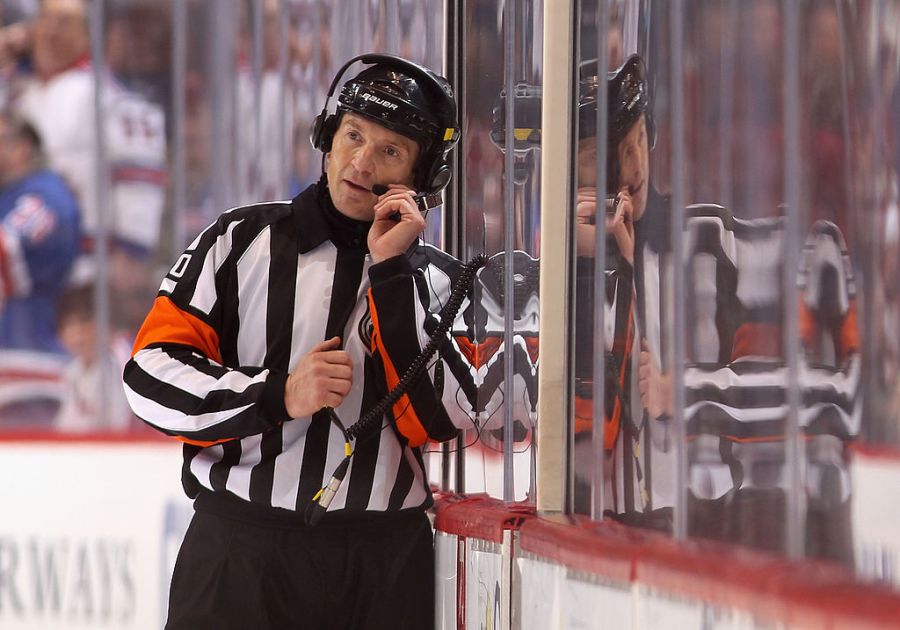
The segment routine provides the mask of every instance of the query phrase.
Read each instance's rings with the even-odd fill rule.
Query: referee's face
[[[618,145],[617,150],[620,176],[619,187],[628,187],[628,192],[632,198],[634,220],[639,220],[645,211],[648,196],[649,178],[649,146],[646,123],[646,116],[642,114]]]
[[[377,196],[370,191],[374,184],[399,184],[411,186],[413,179],[413,171],[419,151],[417,141],[386,128],[366,118],[350,113],[344,113],[332,143],[332,149],[327,155],[326,173],[332,202],[341,213],[353,219],[368,221],[373,220]]]

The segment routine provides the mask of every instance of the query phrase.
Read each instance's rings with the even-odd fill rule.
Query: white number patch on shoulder
[[[184,252],[169,272],[169,275],[175,278],[181,278],[185,272],[192,257],[192,255]]]

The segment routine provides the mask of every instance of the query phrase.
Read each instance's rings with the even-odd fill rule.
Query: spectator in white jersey
[[[284,145],[283,138],[291,133],[290,125],[282,123],[284,114],[289,119],[294,110],[294,91],[283,89],[279,58],[280,3],[276,0],[260,0],[262,6],[261,59],[254,59],[253,32],[249,27],[241,30],[238,70],[236,83],[238,116],[245,123],[238,128],[236,162],[236,194],[240,203],[249,203],[258,199],[284,199],[288,189],[289,162],[286,155],[278,148]],[[249,25],[252,21],[248,13],[241,24]],[[260,75],[256,77],[254,60],[259,64]],[[293,54],[293,47],[287,45],[287,55]],[[284,62],[290,66],[292,60],[288,57]],[[288,36],[292,29],[288,26]]]
[[[167,629],[232,628],[427,628],[434,624],[432,531],[424,510],[433,503],[420,448],[428,439],[447,440],[471,420],[472,373],[438,319],[456,279],[464,290],[472,271],[419,239],[426,225],[417,193],[438,194],[450,178],[447,155],[459,137],[453,93],[445,78],[399,57],[372,54],[350,60],[336,75],[329,96],[353,61],[369,65],[342,87],[335,114],[325,107],[310,131],[313,145],[324,153],[324,175],[290,202],[260,203],[227,211],[189,246],[162,281],[158,297],[140,332],[124,375],[127,399],[137,415],[155,428],[184,442],[183,484],[196,509],[173,574]],[[437,343],[440,358],[424,361],[422,350]],[[398,399],[385,395],[398,384],[407,389]],[[406,371],[417,364],[428,370],[415,377]]]
[[[25,80],[14,100],[13,107],[36,126],[43,139],[50,166],[62,174],[73,188],[79,201],[85,238],[84,253],[90,254],[98,234],[99,213],[97,183],[100,173],[96,128],[95,72],[90,59],[88,5],[84,0],[43,0],[33,27],[33,76]],[[109,235],[112,259],[111,270],[129,270],[120,274],[113,273],[114,291],[132,291],[136,284],[135,279],[146,276],[149,257],[157,250],[165,192],[165,145],[163,113],[161,109],[107,77],[102,86],[106,144],[110,186],[108,197],[110,208]],[[88,256],[79,261],[75,274],[81,280],[93,270]]]

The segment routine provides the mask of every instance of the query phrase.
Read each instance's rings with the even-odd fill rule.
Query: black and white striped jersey
[[[784,226],[781,218],[746,221],[733,217],[720,206],[707,205],[687,207],[687,270],[695,298],[690,303],[690,357],[685,375],[687,435],[716,432],[741,442],[783,436],[788,406],[788,371],[782,340],[786,305],[783,298]],[[832,435],[845,440],[857,435],[860,428],[860,359],[856,312],[855,277],[843,237],[834,224],[821,220],[812,226],[804,243],[797,276],[800,301],[795,310],[802,350],[799,360],[798,384],[801,389],[799,424],[807,433]]]
[[[353,389],[335,411],[347,427],[378,402],[423,348],[462,266],[454,258],[419,242],[407,254],[373,265],[365,247],[368,224],[347,219],[333,208],[325,185],[313,185],[292,201],[249,205],[226,212],[188,247],[165,277],[151,311],[138,334],[133,356],[124,370],[124,385],[135,414],[156,428],[185,442],[182,480],[191,498],[205,490],[230,493],[254,504],[301,512],[345,456],[341,431],[322,412],[291,420],[284,407],[284,381],[299,361],[315,345],[337,334],[353,362]],[[455,435],[457,427],[471,427],[470,397],[474,389],[468,365],[448,335],[439,356],[385,417],[380,432],[356,440],[349,472],[328,511],[346,514],[391,511],[429,506],[431,498],[419,446],[427,440],[445,440]]]
[[[787,306],[784,301],[785,226],[782,218],[742,220],[723,207],[711,203],[685,207],[684,256],[686,323],[685,329],[686,363],[683,375],[685,406],[683,416],[688,444],[688,480],[694,497],[714,500],[737,488],[784,488],[788,484],[785,437],[789,412],[789,373],[783,341]],[[859,433],[862,417],[861,361],[854,274],[844,238],[834,223],[816,222],[806,236],[796,275],[800,301],[791,312],[798,320],[801,345],[797,377],[800,396],[797,420],[805,442],[806,472],[811,500],[823,496],[848,497],[850,487],[844,448]],[[673,507],[677,496],[675,431],[668,413],[653,419],[643,412],[633,379],[631,416],[638,425],[630,441],[627,430],[614,446],[607,496],[617,512]],[[671,329],[674,264],[661,197],[646,212],[657,225],[637,224],[635,290],[639,307],[638,323],[640,341],[661,370],[672,370],[667,351]],[[646,490],[645,506],[638,500]]]
[[[789,411],[789,370],[783,345],[785,313],[790,311],[797,319],[801,350],[798,360],[798,423],[806,441],[807,487],[811,499],[828,496],[845,500],[851,491],[844,447],[859,434],[862,415],[861,363],[854,274],[844,238],[835,224],[823,221],[813,224],[806,237],[796,275],[800,299],[795,308],[788,311],[783,295],[784,223],[781,218],[748,221],[737,219],[717,205],[687,207],[687,269],[696,297],[691,303],[693,330],[690,362],[684,376],[686,434],[696,442],[691,464],[695,495],[714,499],[733,487],[749,488],[788,487],[784,439]]]

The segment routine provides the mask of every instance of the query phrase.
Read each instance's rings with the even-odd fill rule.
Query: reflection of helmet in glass
[[[580,63],[579,70],[578,103],[578,130],[579,140],[595,136],[597,128],[597,104],[598,82],[597,59],[590,59]]]
[[[652,148],[654,138],[646,67],[642,58],[634,53],[617,69],[607,74],[608,121],[608,143],[614,147],[626,134],[642,114],[646,114],[649,140]],[[579,140],[596,135],[597,102],[599,83],[599,72],[596,58],[581,63],[579,67],[579,91],[578,96]]]
[[[652,132],[650,99],[646,67],[642,58],[634,53],[620,67],[608,74],[609,139],[611,143],[616,143],[622,139],[642,114],[646,114],[649,142],[652,147],[655,138]]]
[[[444,159],[446,154],[458,140],[456,120],[456,106],[452,89],[445,79],[427,69],[421,68],[433,81],[429,84],[405,71],[404,67],[385,64],[377,64],[362,71],[343,86],[338,99],[338,111],[352,111],[419,142],[421,153],[416,167],[415,180],[417,189],[436,192],[445,186],[451,176]],[[452,130],[448,139],[447,130]]]
[[[513,148],[515,153],[520,155],[540,147],[541,143],[541,124],[542,86],[519,82],[514,87],[514,95]],[[504,152],[506,148],[506,88],[501,91],[498,100],[493,108],[492,125],[490,136],[494,145]]]

